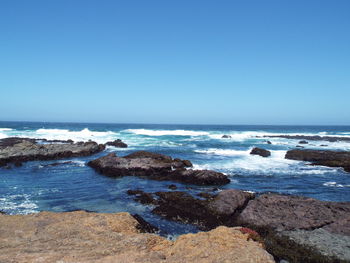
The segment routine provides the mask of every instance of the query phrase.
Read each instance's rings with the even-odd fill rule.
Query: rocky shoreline
[[[207,193],[200,194],[201,198],[195,197],[187,193],[177,191],[149,193],[135,190],[127,193],[135,196],[135,200],[143,204],[153,205],[152,212],[167,219],[185,223],[195,224],[202,230],[210,230],[222,225],[231,227],[242,226],[248,227],[259,233],[266,246],[268,252],[274,255],[277,260],[288,260],[288,262],[350,262],[350,251],[348,246],[350,242],[350,202],[329,202],[298,196],[269,193],[258,195],[243,191],[230,189],[221,191],[217,194]]]
[[[0,212],[0,242],[7,245],[0,248],[0,262],[36,262],[39,257],[46,262],[61,260],[72,262],[113,262],[117,260],[124,262],[274,262],[271,254],[277,262],[285,260],[290,263],[305,262],[350,262],[350,202],[328,202],[305,197],[272,193],[252,193],[236,189],[220,190],[216,188],[209,192],[203,192],[195,196],[183,191],[176,191],[176,185],[170,185],[168,191],[146,192],[136,189],[131,189],[127,192],[138,202],[151,207],[152,213],[165,219],[198,226],[200,230],[208,232],[180,236],[177,241],[173,242],[153,234],[141,234],[141,232],[157,232],[157,228],[151,225],[137,215],[132,216],[126,213],[116,214],[102,214],[82,212],[60,213],[45,212],[40,214],[11,216]],[[137,176],[154,180],[165,180],[203,186],[220,186],[230,182],[229,177],[225,174],[209,170],[195,170],[190,160],[184,160],[152,152],[139,151],[120,157],[113,153],[91,160],[88,165],[99,173],[110,177]],[[91,155],[102,152],[108,146],[124,148],[128,146],[119,139],[102,145],[92,141],[84,142],[20,138],[0,139],[0,166],[7,168],[13,166],[21,166],[22,162],[40,160],[52,160]],[[343,168],[350,173],[350,152],[293,149],[288,151],[285,158],[295,160],[307,161],[314,165],[320,165]],[[254,148],[250,154],[269,158],[271,153],[263,148]],[[10,231],[18,233],[11,237]],[[131,242],[130,250],[125,246]],[[188,247],[189,243],[198,245]],[[96,252],[90,252],[94,246]],[[236,254],[245,255],[237,258]],[[175,251],[174,247],[182,248]],[[132,237],[127,236],[132,233]]]
[[[270,254],[265,251],[261,243],[252,239],[250,233],[240,227],[236,228],[230,228],[222,226],[211,231],[194,234],[188,234],[178,237],[176,241],[170,241],[155,234],[141,233],[139,222],[128,213],[107,214],[99,213],[89,213],[81,211],[61,213],[43,212],[37,214],[27,215],[0,215],[0,262],[21,262],[25,263],[36,262],[121,262],[129,263],[142,262],[162,263],[193,262],[227,262],[250,263],[270,263],[275,262]]]

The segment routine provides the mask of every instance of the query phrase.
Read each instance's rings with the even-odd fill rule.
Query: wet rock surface
[[[81,211],[76,212],[60,213],[42,212],[38,214],[28,215],[0,215],[0,262],[73,262],[153,262],[173,263],[178,262],[197,262],[201,263],[214,262],[263,263],[275,262],[272,256],[264,250],[262,244],[253,240],[249,234],[241,232],[241,228],[218,227],[210,232],[182,235],[175,241],[170,241],[154,234],[141,233],[138,228],[139,222],[128,213],[108,214],[88,213]]]
[[[49,160],[66,158],[91,155],[103,151],[105,148],[105,146],[92,141],[86,142],[70,143],[72,142],[64,143],[52,143],[38,144],[36,139],[9,138],[1,140],[0,155],[0,166],[5,166],[10,163],[14,163],[16,166],[20,166],[20,162],[39,160]]]
[[[156,180],[167,180],[178,181],[191,184],[204,185],[215,185],[226,184],[230,182],[227,176],[218,172],[207,170],[199,170],[185,169],[192,166],[191,162],[187,160],[173,159],[169,156],[151,152],[139,151],[120,158],[114,153],[112,153],[97,159],[89,162],[88,165],[95,169],[98,172],[105,175],[114,177],[129,176],[141,176]]]
[[[244,191],[231,189],[221,191],[217,195],[210,193],[200,193],[198,198],[187,193],[178,191],[149,193],[139,192],[139,196],[148,195],[148,203],[154,206],[152,212],[167,219],[196,225],[203,230],[210,230],[220,225],[231,226],[244,226],[254,230],[262,236],[269,252],[279,260],[286,259],[290,262],[350,262],[348,254],[350,231],[350,202],[328,202],[300,196],[284,195],[273,193],[262,194],[258,196]]]
[[[107,143],[104,144],[107,146],[113,146],[119,148],[126,148],[129,146],[121,140],[119,139],[116,140],[107,142]]]
[[[253,155],[258,155],[264,157],[269,157],[271,154],[271,152],[265,149],[260,148],[256,147],[255,147],[251,150],[250,154]]]
[[[345,171],[350,172],[350,152],[346,151],[341,151],[319,150],[307,150],[295,149],[287,151],[285,158],[295,160],[308,161],[315,165],[319,165],[331,167],[342,167]]]

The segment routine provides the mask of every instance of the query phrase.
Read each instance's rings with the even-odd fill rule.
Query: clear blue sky
[[[350,124],[350,0],[296,0],[186,1],[142,0],[138,1],[38,0],[1,0],[0,8],[0,120],[160,123],[287,124]]]

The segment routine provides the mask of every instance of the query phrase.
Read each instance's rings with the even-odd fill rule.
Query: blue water
[[[298,144],[298,140],[275,138],[260,138],[256,136],[283,134],[331,135],[350,137],[350,126],[228,126],[182,125],[106,124],[4,122],[0,122],[0,138],[15,136],[54,139],[72,139],[76,141],[86,141],[90,139],[102,143],[120,138],[130,146],[126,149],[109,147],[103,152],[93,156],[63,160],[58,162],[72,161],[71,163],[54,166],[45,166],[56,161],[27,162],[21,167],[8,170],[0,168],[0,210],[13,214],[23,214],[44,211],[70,211],[80,209],[101,212],[114,212],[125,211],[142,215],[145,219],[161,228],[163,234],[176,234],[197,231],[193,226],[170,222],[150,213],[152,207],[139,204],[125,193],[130,189],[141,189],[148,192],[168,191],[168,185],[175,182],[161,182],[133,177],[111,178],[98,174],[85,164],[89,161],[110,152],[116,152],[119,157],[138,150],[152,151],[192,161],[196,169],[211,169],[226,173],[230,176],[231,183],[220,189],[235,188],[258,192],[270,191],[308,196],[323,200],[338,201],[350,201],[350,175],[341,169],[318,166],[311,166],[305,162],[286,160],[284,156],[287,150],[293,148]],[[311,141],[304,147],[314,149],[350,150],[350,142],[337,142]],[[179,189],[195,194],[204,191],[210,191],[213,187],[202,187],[175,183]],[[268,158],[249,155],[250,149],[255,146],[271,150],[272,156]],[[220,138],[225,134],[231,135],[231,139]],[[265,142],[271,140],[271,145]]]

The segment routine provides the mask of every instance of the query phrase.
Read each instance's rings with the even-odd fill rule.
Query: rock
[[[126,148],[129,146],[125,143],[121,141],[123,140],[118,139],[116,140],[107,142],[107,143],[104,144],[107,146],[112,146],[120,148]]]
[[[271,141],[266,141],[267,144],[272,144]]]
[[[136,227],[141,233],[155,233],[159,232],[159,229],[146,221],[140,216],[141,215],[136,214],[131,215],[137,220],[138,224]]]
[[[20,263],[49,262],[98,262],[102,263],[113,262],[129,263],[134,262],[144,263],[148,262],[157,263],[196,262],[200,263],[217,262],[260,263],[274,263],[273,257],[265,251],[262,244],[251,239],[249,233],[242,233],[241,228],[230,228],[221,226],[209,232],[183,235],[178,237],[176,241],[170,241],[154,234],[140,233],[138,221],[128,213],[107,214],[79,212],[60,213],[44,212],[28,215],[0,215],[0,244],[7,244],[0,247],[0,262],[16,262]]]
[[[202,193],[198,194],[205,200],[196,198],[187,193],[178,191],[166,192],[159,192],[152,194],[151,193],[137,192],[140,196],[146,194],[151,195],[150,202],[156,206],[151,212],[170,220],[194,224],[200,227],[200,229],[207,230],[212,229],[220,225],[232,226],[235,218],[246,205],[250,199],[254,198],[254,195],[240,190],[223,190],[217,195],[213,195],[206,193]],[[157,201],[152,195],[158,196]],[[134,199],[142,203],[142,200]]]
[[[303,146],[297,145],[294,147],[301,148],[305,148]]]
[[[10,163],[14,163],[18,165],[22,162],[28,161],[41,160],[48,160],[59,159],[82,156],[86,156],[94,154],[104,150],[104,145],[100,145],[95,142],[87,142],[80,144],[63,143],[57,144],[38,144],[34,141],[30,139],[26,139],[19,142],[17,138],[6,138],[8,139],[5,144],[2,140],[3,145],[0,149],[0,166],[4,166]]]
[[[236,223],[242,225],[250,227],[262,234],[267,246],[267,250],[277,258],[282,259],[286,259],[290,262],[339,262],[344,259],[345,251],[348,250],[350,227],[350,202],[342,203],[321,201],[315,199],[298,196],[294,196],[275,194],[264,194],[250,201],[246,207],[237,218]],[[350,261],[350,256],[345,259]],[[328,245],[328,249],[324,250]]]
[[[299,144],[308,144],[308,142],[304,140],[300,141],[299,140]]]
[[[329,145],[321,144],[320,147],[327,147]]]
[[[260,227],[269,227],[279,231],[301,229],[308,230],[318,228],[325,226],[350,215],[350,202],[346,203],[336,202],[328,202],[300,196],[273,194],[264,194],[250,201],[246,207],[238,217],[238,221],[244,225],[252,225]]]
[[[342,167],[345,171],[350,172],[350,152],[344,151],[340,151],[318,150],[303,150],[295,149],[287,151],[285,158],[295,160],[308,161],[315,165],[321,165],[331,167]]]
[[[318,136],[298,135],[266,135],[264,136],[257,136],[259,139],[259,137],[268,138],[281,138],[290,139],[316,141],[325,141],[334,142],[341,141],[350,142],[350,137],[346,137],[328,136]]]
[[[227,190],[224,190],[219,193],[209,205],[209,208],[216,213],[222,215],[232,215],[237,212],[239,212],[244,208],[245,208],[249,201],[255,197],[255,195],[251,193],[242,191],[240,190],[231,189]]]
[[[128,190],[127,193],[129,195],[133,195],[137,196],[133,199],[136,201],[141,203],[142,204],[157,204],[158,202],[153,196],[152,194],[144,192],[145,191],[139,190]]]
[[[229,135],[224,135],[220,138],[233,138]]]
[[[140,151],[121,157],[117,157],[115,153],[112,153],[105,156],[89,162],[88,165],[95,169],[98,172],[105,175],[114,177],[127,176],[141,176],[156,180],[167,180],[178,181],[186,183],[201,185],[217,185],[229,183],[230,181],[227,176],[218,172],[206,170],[198,170],[186,169],[186,167],[192,165],[190,161],[178,159],[173,159],[169,156],[150,152]]]
[[[251,150],[250,154],[253,155],[259,155],[263,157],[269,157],[271,154],[271,152],[267,150],[261,148],[255,147]]]
[[[173,184],[172,184],[168,186],[168,189],[175,190],[177,189],[177,186]]]

